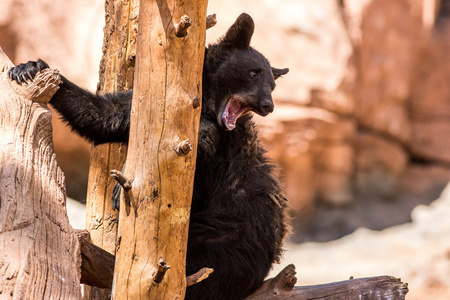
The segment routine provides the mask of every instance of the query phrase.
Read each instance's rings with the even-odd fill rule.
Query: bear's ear
[[[279,69],[272,67],[272,72],[275,80],[281,76],[286,74],[290,71],[289,70],[288,68],[280,69]]]
[[[254,31],[254,24],[253,20],[250,15],[246,14],[247,13],[242,13],[235,22],[228,30],[221,42],[222,45],[228,48],[233,49],[247,49],[250,45],[250,41]]]

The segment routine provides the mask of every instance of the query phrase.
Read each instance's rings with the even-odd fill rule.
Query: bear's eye
[[[260,75],[261,74],[261,70],[252,70],[249,72],[249,76],[252,78],[254,78]]]

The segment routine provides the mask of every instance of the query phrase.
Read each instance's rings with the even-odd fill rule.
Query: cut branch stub
[[[206,29],[208,29],[216,25],[217,23],[216,14],[211,14],[213,15],[208,15],[206,18]]]
[[[163,281],[165,274],[167,271],[167,270],[171,268],[161,257],[158,263],[156,273],[153,280],[156,283],[160,283]]]
[[[185,156],[191,152],[192,150],[192,146],[188,138],[187,140],[182,140],[178,145],[174,147],[174,149],[178,155],[179,156]]]
[[[252,294],[246,298],[246,300],[267,299],[285,299],[292,291],[297,281],[295,267],[292,263],[283,269],[276,277],[268,279]]]
[[[199,106],[200,108],[201,100],[199,96],[195,96],[193,99],[193,100],[192,104],[194,109],[198,108]]]
[[[122,187],[124,191],[124,197],[126,206],[129,207],[131,206],[132,195],[131,191],[133,179],[128,179],[124,174],[117,170],[111,170],[111,177],[117,181]]]
[[[132,188],[132,184],[133,180],[132,179],[128,179],[124,174],[117,170],[111,170],[111,177],[113,178],[121,185],[124,190],[129,190]]]
[[[175,35],[180,38],[184,37],[188,34],[187,29],[191,26],[191,22],[190,18],[186,15],[183,15],[180,20],[175,26]]]
[[[197,272],[191,275],[186,278],[186,287],[188,287],[198,283],[205,279],[209,277],[209,273],[210,275],[214,270],[211,268],[204,267]]]

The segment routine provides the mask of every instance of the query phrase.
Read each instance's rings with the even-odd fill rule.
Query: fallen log
[[[379,276],[366,278],[352,279],[343,281],[324,284],[308,286],[294,286],[297,280],[295,276],[295,266],[291,264],[284,268],[276,277],[266,280],[261,287],[245,300],[270,300],[293,299],[305,300],[320,299],[346,300],[350,299],[383,300],[404,300],[408,290],[408,285],[397,278],[390,276]]]

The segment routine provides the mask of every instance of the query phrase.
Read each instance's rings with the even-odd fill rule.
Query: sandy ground
[[[335,241],[324,243],[288,244],[281,264],[274,267],[271,275],[273,276],[289,263],[295,264],[298,278],[297,285],[310,285],[345,280],[352,276],[356,278],[383,275],[390,275],[400,278],[409,285],[409,292],[405,298],[409,300],[444,299],[450,299],[450,184],[443,192],[440,198],[428,206],[417,206],[412,213],[412,223],[404,224],[380,231],[373,231],[361,228],[352,234]]]
[[[409,284],[409,292],[405,298],[409,300],[450,299],[450,184],[443,192],[440,198],[428,206],[417,206],[412,213],[412,222],[386,229],[382,231],[373,231],[362,228],[352,234],[333,242],[319,243],[287,244],[283,260],[280,265],[276,265],[270,276],[276,275],[285,265],[292,263],[296,266],[298,280],[296,285],[310,285],[345,280],[352,276],[356,278],[384,275],[394,276]],[[69,199],[67,204],[69,220],[74,228],[84,228],[84,205]]]

